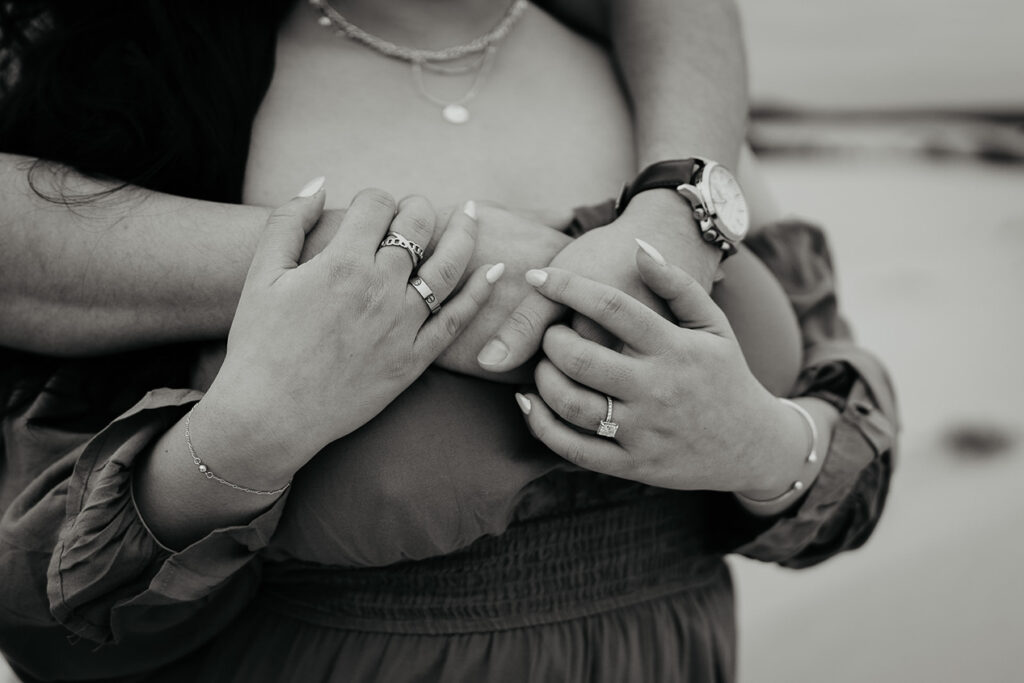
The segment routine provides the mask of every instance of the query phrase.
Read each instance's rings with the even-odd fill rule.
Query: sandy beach
[[[1024,586],[1024,548],[1019,531],[1024,519],[1024,360],[1024,324],[1020,299],[1024,284],[1024,166],[995,166],[966,161],[933,161],[897,157],[873,157],[767,160],[766,171],[784,205],[827,226],[833,245],[842,299],[861,341],[887,361],[896,383],[903,423],[899,459],[885,516],[866,547],[813,569],[796,572],[739,559],[733,561],[739,597],[741,678],[745,683],[795,683],[865,681],[1006,683],[1024,679]],[[987,454],[955,448],[948,437],[965,430],[1006,440]]]

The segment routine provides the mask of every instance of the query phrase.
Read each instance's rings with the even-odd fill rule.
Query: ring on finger
[[[612,421],[614,405],[613,399],[606,395],[607,406],[607,410],[605,419],[600,421],[599,427],[595,433],[599,436],[609,438],[615,438],[619,425]]]
[[[409,254],[412,261],[414,271],[423,259],[424,251],[420,245],[408,239],[399,233],[390,231],[379,244],[378,251],[382,248],[387,247],[399,247],[405,249]]]
[[[436,314],[441,310],[441,305],[437,297],[421,277],[417,275],[409,279],[409,285],[412,286],[423,299],[429,309],[431,314]]]

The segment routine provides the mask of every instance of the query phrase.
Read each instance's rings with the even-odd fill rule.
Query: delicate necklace
[[[496,44],[506,36],[528,6],[527,0],[515,0],[501,20],[487,33],[467,43],[438,50],[420,50],[397,45],[369,33],[353,24],[328,4],[327,0],[309,0],[310,4],[320,11],[319,25],[333,27],[341,34],[374,50],[383,55],[410,63],[415,86],[422,97],[441,108],[442,117],[449,123],[458,124],[466,123],[471,116],[466,105],[477,95],[492,67],[497,48]],[[473,80],[468,90],[458,99],[451,101],[443,100],[432,95],[426,90],[423,79],[423,70],[445,75],[460,75],[476,71]],[[448,63],[472,56],[476,58],[465,64],[454,65]]]

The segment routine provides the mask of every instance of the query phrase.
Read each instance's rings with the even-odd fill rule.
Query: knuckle
[[[405,205],[396,218],[402,229],[406,229],[417,234],[423,234],[431,232],[434,227],[434,219],[433,215],[420,207],[412,208]]]
[[[587,459],[584,445],[574,443],[566,447],[563,457],[572,464],[580,467],[584,467]]]
[[[463,270],[457,263],[449,259],[441,259],[437,266],[437,270],[440,278],[447,287],[452,288],[460,281]]]
[[[465,319],[461,313],[456,311],[447,311],[443,320],[443,328],[447,337],[452,338],[458,336],[464,327]]]
[[[394,213],[396,206],[395,200],[391,194],[378,188],[369,188],[362,191],[358,194],[357,199],[378,207],[386,209]]]
[[[654,402],[661,407],[671,408],[679,405],[680,398],[674,388],[667,383],[655,382],[648,386],[647,393]]]
[[[570,369],[574,375],[579,376],[586,375],[593,365],[592,359],[586,353],[577,353],[572,355],[569,361],[569,365]]]
[[[383,273],[374,269],[365,280],[362,299],[366,309],[375,309],[379,307],[384,300],[386,291],[386,275]]]
[[[330,258],[327,263],[328,276],[332,282],[338,282],[345,281],[360,274],[362,270],[362,265],[360,260],[353,254],[346,253],[334,258]]]
[[[511,313],[507,321],[509,329],[514,333],[526,337],[532,336],[536,330],[538,325],[536,320],[533,315],[525,311],[517,309]]]
[[[625,302],[623,296],[616,291],[602,293],[599,298],[597,303],[597,307],[600,312],[609,316],[615,316],[622,312]]]
[[[575,423],[579,421],[582,416],[582,407],[578,401],[571,397],[566,397],[561,400],[560,405],[560,411],[564,418],[569,421]]]
[[[419,361],[411,350],[406,350],[402,351],[394,351],[384,366],[384,374],[386,379],[399,379],[404,378],[413,373],[415,368],[419,367]]]

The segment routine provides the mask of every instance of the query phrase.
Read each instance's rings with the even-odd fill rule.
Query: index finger
[[[527,271],[526,279],[541,294],[552,301],[565,305],[599,324],[629,346],[643,353],[653,353],[664,346],[667,336],[676,328],[638,300],[616,288],[581,276],[564,269],[550,267],[544,269]]]

